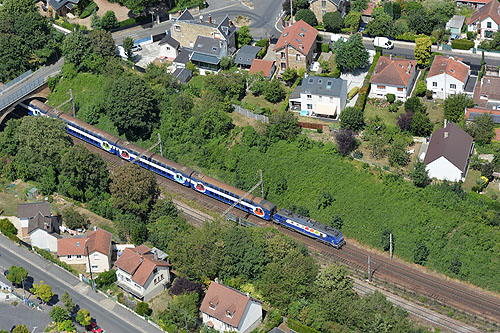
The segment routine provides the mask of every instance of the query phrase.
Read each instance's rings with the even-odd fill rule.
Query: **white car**
[[[394,48],[394,44],[388,38],[384,37],[375,37],[374,42],[374,46],[376,47],[380,47],[384,49],[390,49]]]
[[[134,45],[131,49],[132,52],[137,52],[142,50],[142,47],[139,45]]]

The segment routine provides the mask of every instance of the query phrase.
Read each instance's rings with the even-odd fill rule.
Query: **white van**
[[[394,44],[388,38],[384,37],[375,37],[374,42],[374,46],[376,47],[380,47],[384,49],[390,49],[394,48]]]

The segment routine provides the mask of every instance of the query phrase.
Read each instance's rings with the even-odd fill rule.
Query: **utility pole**
[[[259,170],[260,176],[261,192],[261,198],[265,199],[264,198],[263,182],[262,170]]]
[[[392,253],[393,249],[392,240],[392,233],[390,233],[390,257],[392,260]]]
[[[88,259],[88,263],[89,267],[90,275],[92,285],[92,289],[94,290],[95,293],[95,286],[92,273],[92,268],[90,260],[90,255],[87,244],[86,246],[86,250]]]
[[[290,0],[290,11],[291,15],[290,20],[290,25],[293,25],[293,0]]]
[[[262,184],[262,171],[260,170],[259,169],[261,177],[259,182],[255,185],[247,192],[241,197],[232,205],[222,213],[223,218],[225,216],[238,204],[248,195],[252,192],[259,186]]]
[[[72,104],[72,111],[73,117],[75,117],[76,119],[75,109],[73,97],[72,93],[72,89],[69,89],[71,102]]]
[[[24,282],[24,278],[21,276],[22,283],[23,293],[23,301],[26,301],[25,290]]]
[[[158,135],[158,139],[160,151],[160,154],[163,158],[162,145],[161,140],[161,136],[159,132]]]

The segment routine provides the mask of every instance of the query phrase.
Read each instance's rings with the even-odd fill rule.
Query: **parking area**
[[[360,88],[362,87],[364,79],[368,73],[369,67],[368,65],[365,69],[358,69],[353,72],[347,73],[342,73],[341,78],[347,81],[348,88],[348,92],[352,90],[356,86]],[[368,50],[370,55],[369,64],[371,64],[375,55],[375,50]],[[347,106],[354,106],[358,96],[357,94],[348,104]]]
[[[51,321],[48,313],[38,311],[38,310],[31,309],[20,303],[15,306],[7,303],[0,303],[0,329],[10,331],[14,327],[24,323],[30,332],[43,332],[45,328]]]

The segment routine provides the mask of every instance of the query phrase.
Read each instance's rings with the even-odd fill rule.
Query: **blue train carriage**
[[[316,239],[321,242],[340,249],[345,243],[342,233],[338,230],[320,223],[309,218],[303,217],[288,210],[278,210],[273,217],[273,221],[295,231]]]
[[[115,143],[120,139],[99,129],[52,107],[34,99],[29,106],[29,113],[35,115],[42,115],[49,116],[49,114],[56,115],[56,117],[66,122],[66,129],[67,133],[72,135],[95,146],[114,154],[115,154],[116,148]],[[30,110],[31,107],[34,110]]]
[[[190,186],[190,176],[193,170],[176,163],[151,152],[145,152],[146,149],[130,143],[119,140],[117,143],[117,155],[123,159],[138,165],[144,168],[154,172],[162,176],[188,187]]]
[[[223,202],[229,205],[232,205],[242,197],[243,197],[246,192],[236,188],[210,177],[200,173],[194,172],[191,176],[191,186],[195,191],[199,192]],[[237,205],[234,207],[266,220],[271,220],[273,214],[276,209],[276,205],[262,198],[249,194]]]

